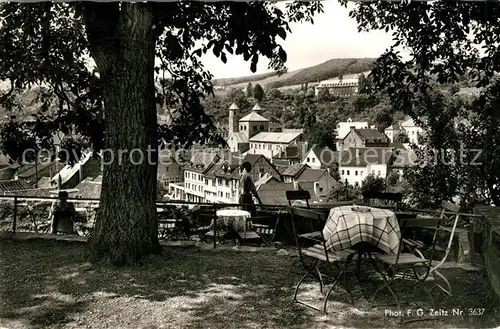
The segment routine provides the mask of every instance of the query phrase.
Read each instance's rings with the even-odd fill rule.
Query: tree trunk
[[[160,246],[157,236],[156,213],[156,191],[157,151],[156,128],[157,124],[154,81],[155,39],[153,32],[153,12],[150,4],[140,3],[123,3],[119,5],[115,3],[87,4],[85,15],[86,23],[92,57],[96,62],[104,90],[105,118],[106,122],[105,133],[104,167],[101,196],[94,232],[90,240],[93,258],[106,259],[117,265],[134,263],[146,255],[160,253]]]

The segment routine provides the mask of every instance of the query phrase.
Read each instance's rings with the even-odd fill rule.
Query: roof
[[[312,152],[321,163],[323,165],[327,166],[327,167],[335,164],[336,163],[340,162],[341,158],[342,151],[334,151],[326,147],[322,148],[314,145],[309,151],[310,152],[307,153]]]
[[[369,128],[368,122],[364,121],[361,121],[353,122],[351,118],[350,118],[345,122],[339,122],[337,126],[337,139],[344,139],[346,135],[350,132],[350,127],[354,127],[357,129]]]
[[[89,177],[85,179],[81,182],[75,187],[78,191],[77,193],[80,198],[96,199],[100,198],[102,183],[102,176],[99,176],[95,179]]]
[[[235,142],[239,144],[242,143],[248,143],[247,135],[243,132],[234,132],[228,136],[230,138],[234,138]]]
[[[299,163],[289,166],[282,174],[284,176],[288,176],[297,177],[307,168],[309,168],[310,167],[305,164]]]
[[[273,160],[273,164],[276,166],[286,166],[288,168],[290,165],[290,161],[286,159],[280,159],[274,158]]]
[[[414,120],[411,118],[409,118],[399,124],[404,128],[405,127],[417,127]]]
[[[355,131],[364,141],[369,143],[384,142],[389,143],[390,141],[388,137],[383,133],[379,131],[376,129],[355,129]]]
[[[256,188],[273,180],[277,182],[279,181],[269,173],[265,173],[264,176],[263,176],[256,182],[255,183]]]
[[[16,191],[20,191],[33,189],[33,186],[32,186],[23,180],[8,180],[4,181],[0,181],[0,192],[2,193]]]
[[[239,120],[239,122],[268,122],[270,121],[259,114],[253,111],[252,112],[248,114]]]
[[[296,181],[299,182],[316,182],[326,173],[328,176],[328,172],[327,169],[319,169],[305,168],[302,172],[297,178]]]
[[[283,132],[261,132],[256,135],[250,138],[249,141],[252,142],[258,142],[275,143],[288,144],[290,143],[302,135],[302,133],[296,132],[291,133]]]
[[[48,188],[52,186],[50,177],[41,177],[36,185],[40,188]]]
[[[339,166],[350,167],[365,167],[369,164],[373,165],[380,164],[388,164],[395,159],[394,154],[391,148],[351,148],[345,152],[341,162]],[[359,151],[359,156],[356,155]]]
[[[189,162],[190,162],[189,168],[193,169],[196,168],[200,168],[204,169],[213,162],[217,160],[219,157],[217,153],[213,151],[195,150],[192,154],[192,155]]]
[[[350,79],[341,79],[343,80],[337,79],[325,80],[320,82],[317,87],[321,87],[326,86],[330,87],[333,86],[344,86],[357,85],[359,82],[358,78],[352,78]]]
[[[49,161],[46,161],[39,163],[37,167],[35,164],[30,164],[23,166],[18,169],[18,177],[23,178],[28,178],[34,175],[38,172],[49,167],[55,163],[50,161]]]
[[[394,123],[396,124],[391,125],[384,130],[386,131],[390,130],[393,131],[400,131],[402,128],[399,123]]]
[[[62,185],[69,181],[74,175],[78,173],[82,165],[83,166],[92,157],[93,153],[94,152],[88,152],[87,154],[83,154],[83,158],[77,163],[72,166],[71,165],[67,165],[62,169],[54,176],[53,176],[51,180],[57,183],[58,183],[60,179],[61,185]]]
[[[247,153],[242,160],[242,164],[244,162],[248,162],[253,165],[262,157],[266,158],[261,154],[255,154]]]
[[[286,169],[290,166],[286,165],[277,165],[275,166],[278,172],[282,175]]]
[[[6,155],[1,152],[0,153],[0,167],[1,165],[5,166],[9,166],[11,163],[12,162],[9,156]]]
[[[259,185],[259,187],[256,187],[260,197],[264,204],[283,205],[288,205],[288,201],[286,197],[286,191],[295,190],[295,183],[287,183],[279,182],[275,180],[269,180],[267,183]],[[311,197],[311,202],[317,199],[311,184],[303,183],[298,183],[296,187],[299,190],[309,190]]]
[[[297,129],[285,128],[281,130],[283,131],[281,132],[288,133],[304,133],[304,129]]]
[[[215,167],[213,173],[215,177],[227,179],[238,179],[239,177],[239,164],[235,161],[224,161],[213,166]]]
[[[262,111],[262,109],[259,104],[258,102],[252,109],[252,111]]]
[[[229,110],[237,110],[240,108],[235,104],[237,103],[232,103],[230,107],[229,106]]]
[[[399,142],[394,142],[396,143],[392,143],[389,145],[391,148],[400,149],[405,149],[405,148],[404,144]]]

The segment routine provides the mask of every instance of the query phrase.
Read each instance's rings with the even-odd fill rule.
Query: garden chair
[[[181,221],[177,217],[171,206],[166,207],[167,212],[161,212],[157,214],[158,234],[159,239],[165,239],[173,235],[177,235]]]
[[[394,298],[399,311],[401,304],[399,299],[391,286],[395,280],[401,278],[396,275],[402,273],[402,281],[406,280],[406,276],[409,275],[408,279],[413,282],[413,287],[419,286],[425,291],[429,298],[433,307],[435,308],[435,303],[430,291],[437,286],[448,295],[452,295],[451,287],[448,281],[438,270],[446,260],[452,244],[454,233],[459,217],[459,206],[443,200],[442,205],[443,209],[439,217],[415,218],[404,219],[400,221],[401,235],[400,246],[396,255],[376,255],[375,258],[390,269],[388,270],[392,273],[388,276],[381,272],[384,283],[374,294],[372,300],[373,306],[377,294],[384,288],[388,289]],[[434,233],[429,253],[429,257],[425,258],[418,246],[412,249],[413,252],[405,253],[402,252],[403,246],[405,242],[404,234],[408,228],[420,228],[433,229]],[[455,214],[452,226],[451,233],[444,257],[435,264],[434,257],[437,251],[436,246],[439,231],[442,230],[441,223],[447,210]],[[439,284],[433,285],[431,289],[427,289],[426,285],[434,274],[443,280],[447,286],[446,288]],[[416,269],[423,269],[423,274],[419,274]],[[448,232],[448,228],[444,231]],[[420,319],[425,320],[426,318]]]
[[[313,232],[302,234],[297,234],[295,222],[297,216],[320,222],[323,226],[326,222],[326,215],[323,213],[307,209],[296,207],[287,207],[290,213],[294,235],[299,254],[300,261],[306,270],[306,272],[299,281],[296,287],[293,298],[296,302],[319,311],[326,313],[328,298],[331,293],[339,281],[341,277],[352,263],[356,251],[349,249],[337,252],[327,250],[322,231]],[[321,309],[297,299],[297,295],[300,287],[308,275],[310,275],[317,279],[320,286],[320,292],[323,294],[324,278],[333,280],[332,286],[324,296],[323,305]],[[320,272],[319,264],[325,264],[329,274]],[[302,246],[303,240],[309,242],[304,249]],[[339,271],[335,274],[333,270],[332,265]],[[348,291],[352,302],[353,298],[350,289]],[[312,260],[312,264],[307,264],[306,259]]]
[[[200,237],[200,240],[203,241],[208,242],[207,239],[213,240],[214,249],[219,241],[219,244],[228,233],[228,228],[224,226],[217,222],[216,206],[198,205],[191,210],[194,225],[200,225],[195,230]]]
[[[303,201],[307,204],[307,208],[310,208],[309,201],[311,198],[309,191],[301,190],[289,190],[291,191],[286,191],[286,197],[290,207],[291,205],[292,207],[292,201]]]
[[[253,230],[257,233],[263,242],[264,245],[273,245],[274,240],[279,223],[282,210],[280,209],[276,217],[270,216],[265,216],[253,217],[249,220],[251,220],[251,226]]]

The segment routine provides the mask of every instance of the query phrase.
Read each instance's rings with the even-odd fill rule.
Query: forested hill
[[[263,87],[269,89],[300,85],[307,82],[310,83],[335,78],[341,74],[345,77],[348,75],[358,74],[369,71],[374,68],[375,58],[335,58],[314,66],[292,71],[285,73],[280,76],[274,72],[267,73],[235,78],[215,79],[213,82],[215,86],[236,87],[244,87],[250,82],[253,84],[259,84]]]

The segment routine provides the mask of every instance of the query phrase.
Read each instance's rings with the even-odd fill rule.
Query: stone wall
[[[25,202],[17,205],[16,224],[16,231],[34,231],[33,221],[36,221],[37,226],[49,220],[48,218],[52,201],[49,200],[44,202],[36,202],[32,203],[33,209],[30,214]],[[14,201],[0,201],[0,231],[12,231],[14,214]],[[77,213],[77,221],[85,221],[86,215],[84,214]]]
[[[474,213],[485,216],[484,225],[475,225],[476,237],[482,229],[483,244],[482,242],[482,258],[485,272],[489,280],[491,286],[497,295],[500,296],[500,271],[498,270],[500,267],[500,208],[488,206],[478,206],[474,208]],[[476,246],[479,244],[476,240]]]
[[[0,230],[12,230],[13,219],[14,217],[14,201],[0,201]],[[27,207],[22,205],[17,205],[16,224],[16,230],[21,231],[32,230],[33,224],[32,226],[33,221]],[[43,222],[43,221],[48,219],[49,211],[52,202],[38,202],[33,205],[33,217],[36,219],[37,223]]]

